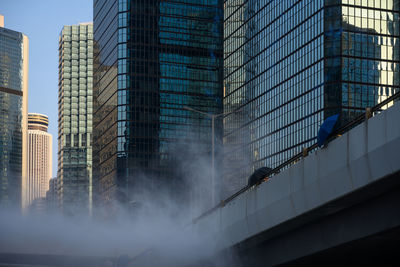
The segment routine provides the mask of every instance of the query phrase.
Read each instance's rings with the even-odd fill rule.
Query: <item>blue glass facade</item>
[[[204,151],[210,151],[211,135],[211,121],[185,109],[184,106],[211,113],[222,112],[222,1],[218,0],[201,1],[197,0],[173,1],[150,0],[142,1],[138,0],[94,1],[95,70],[94,77],[94,160],[97,194],[100,201],[122,198],[132,198],[133,191],[145,183],[155,188],[171,183],[175,174],[172,155],[177,143],[186,144],[195,142],[204,146]],[[151,180],[144,181],[143,175]]]
[[[372,106],[399,89],[399,1],[301,0],[273,1],[237,0],[226,0],[224,20],[224,107],[226,111],[241,110],[224,118],[224,144],[226,148],[224,184],[225,194],[232,193],[245,185],[247,178],[254,169],[262,166],[275,167],[315,142],[319,126],[327,116],[338,113],[342,115],[342,122],[349,120],[367,107]]]
[[[341,6],[333,6],[329,8],[333,11],[326,11],[341,14],[341,28],[329,22],[326,23],[329,28],[336,32],[340,31],[341,35],[340,58],[341,62],[340,66],[342,83],[336,87],[341,95],[340,102],[342,106],[342,112],[343,118],[347,120],[352,117],[363,111],[364,108],[372,106],[384,100],[399,90],[400,69],[399,10],[400,1],[365,1],[361,2],[355,1],[343,0]],[[333,52],[330,65],[336,66],[338,56]],[[327,72],[333,71],[331,67]],[[335,27],[339,29],[334,30]]]
[[[17,206],[21,205],[22,191],[23,159],[23,149],[24,145],[23,130],[23,119],[27,120],[24,108],[24,94],[28,94],[24,89],[24,69],[24,61],[28,60],[24,55],[24,37],[22,33],[17,32],[4,28],[0,28],[0,206],[3,207]]]

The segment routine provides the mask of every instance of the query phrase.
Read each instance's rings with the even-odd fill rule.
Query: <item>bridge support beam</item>
[[[312,266],[316,264],[332,263],[337,264],[362,263],[386,265],[394,261],[400,263],[400,209],[400,172],[385,178],[378,183],[373,183],[349,196],[332,202],[293,221],[268,230],[258,236],[237,244],[234,248],[243,266],[265,266],[306,264]],[[309,221],[299,226],[301,221]]]

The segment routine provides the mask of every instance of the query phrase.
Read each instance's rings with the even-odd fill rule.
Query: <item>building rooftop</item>
[[[47,132],[49,121],[47,116],[43,114],[35,113],[29,113],[28,116],[28,130],[41,130]]]

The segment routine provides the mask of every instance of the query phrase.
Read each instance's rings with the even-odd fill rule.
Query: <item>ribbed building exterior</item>
[[[0,207],[26,208],[26,202],[25,195],[23,194],[27,176],[27,126],[28,74],[28,54],[29,44],[27,36],[19,32],[4,28],[4,17],[0,15]]]
[[[169,186],[173,193],[189,189],[179,178],[185,175],[178,171],[185,172],[191,179],[190,183],[203,180],[198,184],[199,194],[204,199],[210,199],[211,184],[204,179],[210,176],[210,161],[196,173],[203,173],[202,178],[188,173],[205,164],[195,165],[198,156],[210,156],[211,146],[211,120],[205,116],[185,109],[185,106],[211,114],[222,113],[222,36],[223,0],[168,1],[156,0],[141,1],[137,0],[95,0],[94,5],[95,69],[94,80],[94,168],[96,172],[96,196],[100,205],[107,205],[114,200],[125,202],[138,202],[138,193],[144,188],[152,190],[155,194]],[[216,123],[217,135],[221,137],[221,123]],[[180,164],[184,161],[189,164],[184,168]]]
[[[28,113],[28,174],[26,187],[25,187],[28,206],[32,204],[35,199],[37,199],[46,197],[46,193],[49,189],[49,181],[52,176],[52,135],[47,132],[49,120],[46,115],[34,113]]]
[[[61,32],[59,40],[59,96],[58,169],[57,175],[60,183],[59,197],[61,209],[65,214],[90,213],[92,204],[92,148],[91,144],[92,126],[92,109],[93,47],[93,28],[92,23],[82,23],[78,25],[64,26]]]
[[[342,124],[363,112],[365,108],[373,106],[399,90],[400,65],[399,56],[399,1],[309,0],[262,1],[254,0],[225,0],[224,20],[224,108],[226,112],[241,109],[240,114],[231,114],[224,119],[224,144],[227,149],[225,156],[227,168],[224,176],[227,195],[232,193],[245,185],[248,176],[259,166],[276,167],[315,142],[319,127],[325,118],[334,114],[340,114]]]

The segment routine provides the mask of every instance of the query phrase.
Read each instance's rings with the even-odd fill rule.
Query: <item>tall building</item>
[[[36,199],[45,197],[46,193],[49,189],[49,181],[52,175],[52,135],[47,132],[49,120],[46,115],[34,113],[28,113],[28,172],[27,183],[25,188],[27,205],[29,205]]]
[[[246,179],[254,169],[262,166],[275,167],[315,142],[318,129],[324,119],[332,114],[340,114],[342,124],[360,113],[367,107],[373,106],[389,96],[399,89],[399,1],[309,0],[266,1],[246,0],[225,0],[224,29],[224,110],[229,111],[241,108],[240,117],[237,113],[225,117],[224,145],[228,148],[226,171],[224,177],[226,193],[231,193],[246,184]]]
[[[66,214],[72,214],[81,213],[90,214],[92,205],[92,147],[91,143],[92,127],[92,116],[93,56],[93,27],[92,23],[82,23],[78,25],[64,26],[61,32],[59,40],[59,118],[58,125],[59,129],[58,142],[58,170],[57,174],[60,184],[59,196],[61,209]]]
[[[195,112],[187,110],[185,106],[201,111],[215,114],[222,111],[222,0],[202,1],[198,0],[173,2],[160,0],[114,0],[110,1],[96,0],[94,4],[94,40],[95,44],[94,105],[94,163],[96,174],[96,192],[100,205],[108,205],[112,200],[127,201],[140,201],[137,194],[141,189],[159,191],[169,187],[172,192],[184,190],[183,174],[178,172],[180,160],[191,161],[192,167],[196,169],[196,157],[209,156],[211,148],[211,120]],[[221,135],[221,123],[216,123],[217,135]],[[206,181],[201,190],[210,191],[210,186]],[[196,148],[190,149],[189,144],[197,144]],[[208,198],[205,191],[202,199]],[[192,182],[198,178],[193,175]]]
[[[27,174],[27,110],[28,88],[28,38],[23,34],[3,27],[4,25],[4,17],[0,15],[0,207],[14,207],[18,208],[25,207],[25,195],[23,195]]]

